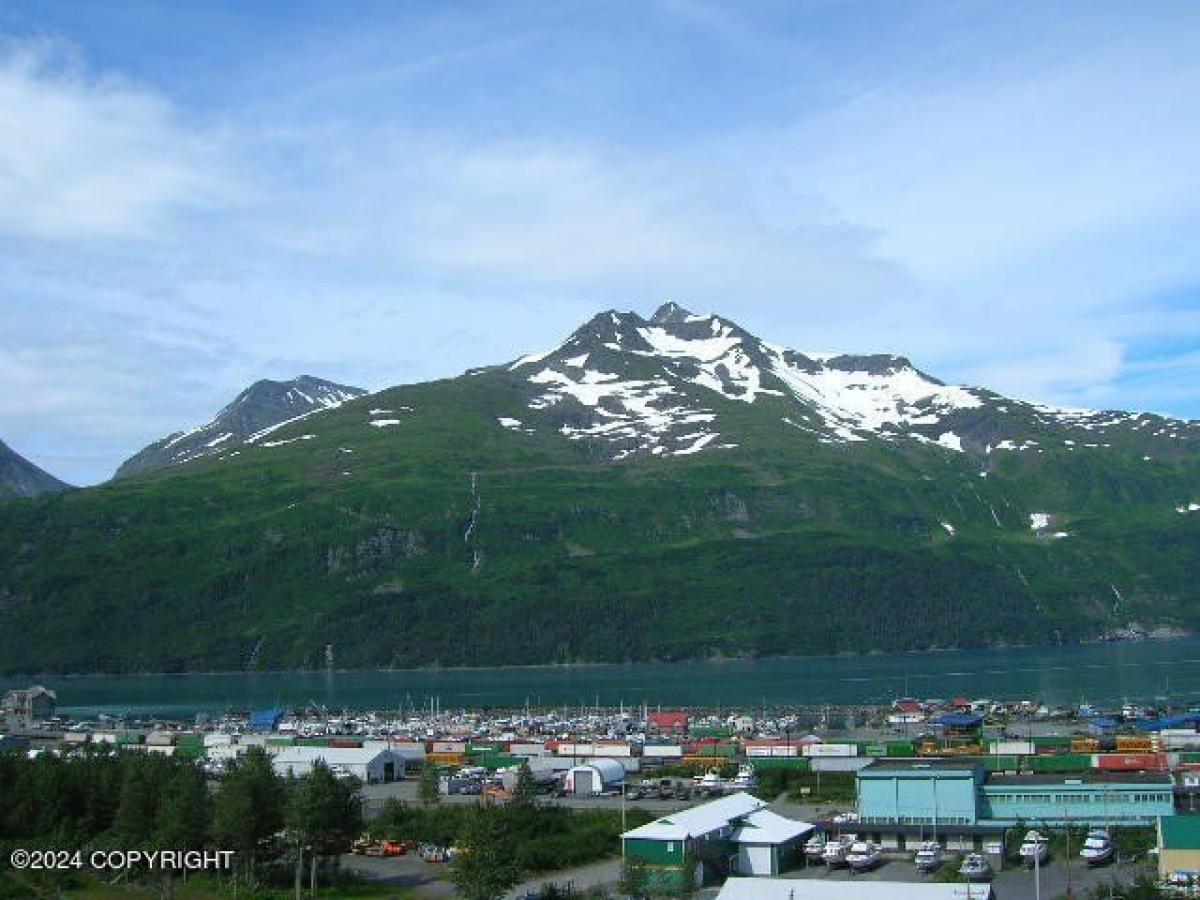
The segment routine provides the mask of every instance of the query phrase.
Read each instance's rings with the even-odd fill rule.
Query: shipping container
[[[982,763],[985,771],[992,772],[1014,772],[1019,771],[1021,764],[1021,757],[1014,755],[998,755],[992,754],[982,758]]]
[[[1065,773],[1084,772],[1092,767],[1092,757],[1085,754],[1067,754],[1044,754],[1027,757],[1022,760],[1022,767],[1028,771],[1040,773]]]
[[[1091,754],[1101,751],[1100,740],[1096,738],[1073,738],[1071,744],[1071,753],[1082,753]]]
[[[1028,740],[999,740],[988,743],[988,755],[1013,756],[1022,756],[1033,755],[1035,751],[1033,742]]]
[[[683,748],[679,745],[670,745],[648,744],[643,747],[642,754],[644,758],[670,758],[677,759],[683,757]]]
[[[1073,739],[1071,736],[1047,735],[1036,736],[1031,739],[1036,753],[1041,753],[1064,751],[1069,750]]]
[[[1169,764],[1167,754],[1161,753],[1114,753],[1112,754],[1098,754],[1093,757],[1093,765],[1097,770],[1106,771],[1126,771],[1130,772],[1145,771],[1167,771]]]
[[[1143,753],[1152,751],[1152,739],[1148,736],[1117,735],[1116,740],[1116,750],[1120,753]]]
[[[803,755],[811,757],[852,757],[858,755],[858,748],[855,744],[833,743],[825,743],[821,744],[809,744],[804,746]]]
[[[430,748],[431,752],[436,753],[450,753],[464,755],[467,751],[467,745],[465,741],[434,740]]]
[[[914,744],[910,741],[902,741],[898,742],[890,742],[886,744],[886,756],[894,758],[906,758],[915,757],[916,751]]]
[[[810,758],[803,757],[757,757],[759,758],[748,759],[748,763],[756,770],[774,770],[781,769],[795,771],[809,771],[811,766]]]

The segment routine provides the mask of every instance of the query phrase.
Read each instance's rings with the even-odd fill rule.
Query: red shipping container
[[[1110,753],[1096,755],[1097,769],[1104,771],[1123,771],[1127,772],[1146,771],[1166,771],[1168,767],[1168,755],[1164,753]]]
[[[339,738],[329,739],[328,746],[332,748],[353,748],[357,749],[362,747],[362,740]]]

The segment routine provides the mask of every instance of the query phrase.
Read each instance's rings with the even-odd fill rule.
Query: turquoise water
[[[334,709],[388,709],[426,705],[431,697],[439,697],[442,708],[542,705],[615,705],[755,706],[761,704],[847,704],[885,702],[898,696],[1028,698],[1055,704],[1087,702],[1102,704],[1151,699],[1168,693],[1173,703],[1200,702],[1200,640],[828,657],[570,667],[196,675],[44,677],[41,682],[58,691],[61,711],[78,716],[112,713],[189,717],[200,711],[215,713],[278,705],[293,707],[314,704]],[[28,679],[0,679],[1,688],[28,685]]]

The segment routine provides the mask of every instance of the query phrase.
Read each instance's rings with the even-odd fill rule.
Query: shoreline
[[[844,651],[813,655],[725,655],[668,660],[658,659],[611,662],[522,663],[512,664],[447,666],[435,665],[401,667],[301,668],[241,670],[201,670],[172,671],[0,673],[0,680],[143,678],[260,676],[419,673],[423,675],[499,671],[535,671],[601,669],[611,670],[641,666],[674,666],[838,660],[895,656],[920,656],[983,651],[1024,650],[1148,643],[1169,643],[1197,639],[1194,633],[1175,632],[1167,634],[1148,633],[1139,638],[1112,638],[1104,636],[1064,643],[1001,643],[978,646],[950,646],[893,650]]]

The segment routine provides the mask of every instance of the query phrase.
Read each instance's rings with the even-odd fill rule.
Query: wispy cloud
[[[178,210],[200,210],[226,205],[233,196],[232,185],[221,170],[219,139],[182,125],[172,107],[158,95],[110,76],[92,76],[66,46],[48,41],[0,44],[0,234],[48,240],[156,238]]]

